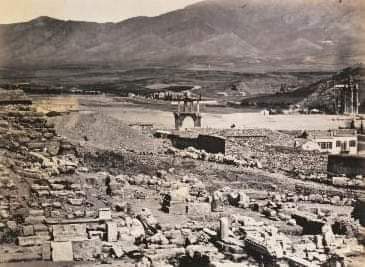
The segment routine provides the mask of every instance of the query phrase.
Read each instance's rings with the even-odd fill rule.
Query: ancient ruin
[[[175,113],[174,111],[175,125],[175,129],[180,129],[182,126],[185,119],[185,118],[189,117],[193,119],[194,123],[194,127],[201,127],[201,121],[202,117],[200,111],[200,100],[198,99],[193,98],[189,97],[184,97],[182,100],[178,99],[178,109]]]
[[[254,266],[329,266],[333,264],[348,265],[350,257],[362,255],[363,249],[364,206],[362,199],[341,188],[365,188],[361,177],[327,177],[322,153],[309,152],[293,146],[295,138],[287,134],[266,130],[213,130],[194,129],[200,134],[194,139],[179,141],[179,135],[159,131],[152,140],[169,140],[170,144],[158,157],[129,152],[106,155],[106,151],[95,150],[100,156],[90,156],[87,144],[74,144],[57,134],[55,127],[45,115],[34,111],[24,94],[16,93],[23,101],[15,99],[1,106],[1,155],[0,215],[1,219],[0,262],[37,261],[102,263],[115,265],[121,263],[125,266],[206,266],[234,266],[239,263]],[[202,176],[194,171],[185,172],[190,160],[206,169],[215,166],[217,173],[222,167],[230,177],[238,170],[255,173],[260,169],[263,176],[257,181],[243,182],[237,177],[222,185],[216,184],[213,190]],[[292,187],[278,188],[266,172],[272,170],[302,182]],[[181,163],[160,168],[151,166],[151,160],[160,162],[162,154]],[[334,185],[321,188],[313,187],[307,181]],[[241,153],[243,145],[251,150],[251,156]],[[110,166],[97,163],[101,160],[116,161]],[[142,173],[141,169],[146,159],[150,168]],[[223,143],[222,150],[214,150],[215,144]],[[139,171],[133,168],[137,164]]]
[[[102,1],[98,0],[78,1],[47,0],[27,1],[2,0],[0,6],[0,73],[0,267],[357,267],[365,267],[365,78],[363,36],[363,0],[340,1],[316,0],[262,0]],[[15,19],[17,15],[30,20],[13,23],[4,19]],[[38,18],[30,17],[40,12],[48,13]],[[166,15],[159,13],[171,9]]]

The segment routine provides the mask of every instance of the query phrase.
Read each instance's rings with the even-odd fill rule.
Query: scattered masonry
[[[41,114],[35,113],[29,105],[17,104],[0,107],[0,263],[36,261],[73,262],[143,267],[156,266],[324,266],[346,266],[353,257],[364,254],[363,238],[364,220],[362,214],[364,201],[351,192],[339,191],[350,182],[343,177],[333,177],[331,185],[336,185],[330,190],[304,187],[297,183],[294,191],[272,187],[271,191],[244,185],[233,178],[229,184],[212,183],[205,175],[178,170],[170,166],[159,167],[153,172],[128,172],[124,169],[110,171],[90,169],[79,154],[79,147],[56,134],[53,126]],[[231,167],[235,170],[250,169],[263,171],[274,164],[257,158],[238,154],[232,147],[228,154],[210,153],[194,148],[179,150],[168,145],[167,154],[161,155],[176,161],[185,160],[214,164],[220,168]],[[248,139],[240,131],[235,138],[237,143],[244,142],[248,146],[254,147],[252,139],[269,135],[265,132],[250,131]],[[264,147],[256,148],[256,156],[265,154]],[[283,135],[278,133],[278,142],[282,142]],[[314,173],[321,168],[312,168]],[[304,171],[298,165],[298,172]]]

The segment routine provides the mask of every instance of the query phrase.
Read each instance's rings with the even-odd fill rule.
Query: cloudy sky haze
[[[11,23],[27,21],[40,16],[48,16],[66,20],[76,20],[102,22],[118,22],[136,16],[156,16],[174,10],[182,8],[186,6],[201,1],[199,0],[0,0],[0,24]]]

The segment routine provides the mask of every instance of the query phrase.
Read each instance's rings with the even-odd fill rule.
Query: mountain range
[[[277,68],[338,68],[363,61],[365,57],[365,25],[364,20],[365,6],[362,0],[208,0],[171,12],[155,17],[137,17],[116,23],[101,23],[77,21],[66,21],[43,16],[26,22],[0,25],[0,66],[15,65],[33,66],[40,65],[88,64],[112,64],[130,66],[145,66],[145,65],[190,67],[241,68],[252,66],[263,66]]]

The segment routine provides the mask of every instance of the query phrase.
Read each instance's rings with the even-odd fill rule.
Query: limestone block
[[[115,222],[109,222],[106,224],[107,232],[107,241],[110,242],[116,242],[118,238],[118,234],[117,225]]]
[[[132,224],[130,228],[130,234],[135,237],[135,238],[140,237],[145,235],[145,231],[143,225],[140,221],[136,219],[132,219]]]
[[[51,260],[51,243],[49,242],[44,242],[42,245],[42,260],[48,261]]]
[[[223,240],[223,241],[228,239],[229,235],[229,221],[227,217],[224,217],[220,219],[220,239]]]
[[[112,219],[111,215],[111,211],[110,208],[100,208],[99,211],[99,219],[102,220],[110,220]]]
[[[90,240],[78,241],[73,241],[72,244],[73,253],[74,257],[74,260],[79,261],[94,261],[100,254],[101,256],[102,245],[102,241],[98,239],[94,239]]]
[[[17,225],[16,221],[7,221],[7,224],[8,228],[12,230],[13,231],[15,231],[17,229]]]
[[[22,227],[22,231],[24,236],[30,236],[34,235],[34,229],[33,225],[27,225],[29,226],[24,226]]]
[[[52,254],[52,260],[55,262],[69,262],[74,260],[73,253],[72,242],[70,241],[66,241],[68,242],[51,242]]]
[[[68,199],[68,203],[71,205],[76,206],[81,206],[83,204],[83,200],[84,199],[80,198],[75,199],[77,198],[73,199]]]
[[[44,242],[45,241],[49,240],[49,236],[31,236],[27,237],[19,237],[17,238],[18,244],[19,246],[26,247],[31,246],[42,245]]]

